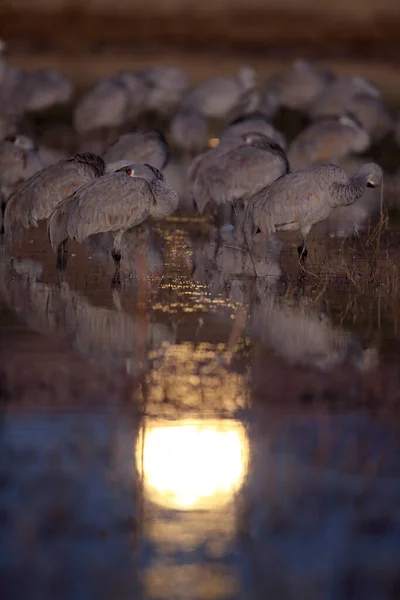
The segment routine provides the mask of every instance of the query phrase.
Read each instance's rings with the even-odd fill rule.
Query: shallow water
[[[379,236],[374,236],[376,221],[367,232],[344,241],[311,232],[306,271],[298,267],[297,236],[282,235],[283,251],[279,261],[271,259],[269,274],[262,281],[226,273],[242,260],[228,243],[216,269],[215,233],[209,220],[178,215],[146,232],[140,244],[130,238],[121,289],[112,289],[113,264],[104,238],[81,246],[71,242],[67,274],[60,278],[44,227],[16,235],[0,249],[0,598],[86,600],[90,598],[191,599],[310,599],[376,600],[399,597],[400,547],[400,420],[400,227],[395,214]],[[386,83],[394,77],[391,69],[380,74],[389,98],[398,100],[398,86]],[[115,63],[91,59],[92,75],[115,70]],[[236,65],[201,62],[198,77]],[[387,169],[393,172],[398,165],[397,157],[386,149]],[[87,82],[87,66],[76,76],[79,83]],[[367,66],[378,82],[380,68]],[[351,63],[340,66],[344,72],[356,70]],[[69,65],[71,74],[78,70],[77,60]],[[38,117],[37,130],[45,122]]]
[[[195,249],[207,241],[207,223],[175,218],[157,228],[167,265],[161,267],[148,246],[144,261],[136,257],[136,276],[127,274],[120,290],[111,289],[112,264],[89,248],[72,245],[66,277],[60,282],[44,230],[28,231],[4,247],[0,266],[3,406],[1,426],[0,518],[2,579],[6,597],[25,598],[230,598],[384,598],[396,597],[400,564],[400,488],[397,383],[383,385],[379,373],[395,378],[398,361],[398,301],[382,278],[372,289],[343,273],[343,263],[363,274],[367,261],[360,240],[345,242],[315,237],[310,241],[310,257],[306,273],[299,271],[290,237],[283,252],[283,279],[270,278],[267,287],[259,290],[252,279],[226,277],[207,266]],[[395,226],[382,235],[382,247],[399,236]],[[52,352],[67,374],[53,373]],[[124,382],[124,391],[110,387],[108,380]],[[91,390],[94,378],[107,378]],[[371,262],[377,248],[366,252]]]

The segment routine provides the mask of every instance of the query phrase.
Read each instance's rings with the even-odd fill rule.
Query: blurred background
[[[63,65],[75,79],[80,77],[95,78],[112,70],[112,65],[98,60],[106,54],[129,54],[131,60],[146,62],[153,55],[163,62],[177,54],[179,64],[192,64],[192,71],[203,66],[202,57],[218,54],[225,61],[241,57],[278,60],[300,55],[312,58],[352,58],[381,60],[395,65],[399,57],[400,8],[397,0],[321,0],[317,2],[313,0],[205,0],[199,3],[192,0],[152,0],[146,3],[129,0],[9,0],[0,0],[1,36],[9,42],[9,51],[16,63],[22,60],[27,67],[26,52],[33,66],[45,66],[49,60],[48,55],[52,52],[52,64]],[[96,57],[92,62],[82,61],[78,71],[75,64],[77,56],[92,55]],[[219,67],[208,62],[210,69]]]

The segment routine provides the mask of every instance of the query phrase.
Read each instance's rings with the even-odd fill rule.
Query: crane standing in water
[[[269,184],[288,171],[288,162],[285,151],[278,145],[265,136],[259,133],[248,133],[237,137],[229,138],[214,149],[202,154],[193,161],[190,174],[192,185],[192,191],[195,203],[200,213],[204,211],[205,206],[210,203],[217,207],[231,206],[233,202],[238,201],[244,202],[258,190]]]
[[[40,171],[34,175],[23,184],[10,196],[6,207],[4,224],[7,234],[14,225],[21,225],[25,228],[37,227],[39,221],[49,217],[59,202],[73,193],[80,187],[94,179],[102,176],[105,171],[105,164],[102,158],[91,153],[83,153],[57,163]]]
[[[300,230],[303,236],[302,244],[298,249],[299,257],[304,260],[307,255],[306,237],[312,226],[328,217],[336,207],[350,205],[360,198],[367,187],[379,187],[383,176],[382,170],[376,163],[366,163],[350,178],[343,169],[334,165],[322,165],[288,173],[252,196],[247,205],[244,224],[247,240],[250,246],[254,241],[254,235],[259,231],[264,235],[268,235],[276,231],[296,231]]]
[[[157,220],[166,218],[176,210],[179,200],[178,196],[174,190],[168,186],[161,172],[153,166],[144,164],[132,164],[82,187],[58,205],[49,221],[48,228],[51,245],[58,253],[57,267],[62,270],[66,268],[66,244],[69,237],[81,243],[91,235],[111,231],[114,235],[113,245],[111,253],[116,269],[113,283],[120,284],[121,239],[125,231],[140,224],[149,217]]]

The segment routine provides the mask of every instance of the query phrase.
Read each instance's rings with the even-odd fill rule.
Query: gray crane
[[[370,137],[366,130],[352,118],[348,116],[324,118],[312,123],[302,131],[291,143],[288,152],[289,162],[292,170],[297,170],[308,167],[317,163],[335,163],[350,153],[362,153],[369,147],[371,142]]]
[[[139,77],[132,73],[122,72],[100,81],[85,94],[75,108],[73,116],[74,129],[79,135],[95,130],[113,129],[120,127],[130,120],[134,119],[144,111],[148,91],[146,83]]]
[[[308,110],[308,114],[311,119],[315,119],[330,116],[340,116],[349,111],[349,103],[357,96],[361,94],[376,98],[381,98],[381,91],[370,81],[360,76],[356,76],[352,75],[339,77],[331,81],[314,99]]]
[[[184,152],[191,154],[196,154],[203,151],[207,147],[208,141],[208,133],[209,125],[207,117],[202,114],[197,108],[190,106],[182,106],[175,114],[171,120],[170,129],[171,138],[176,146]]]
[[[66,269],[66,244],[69,237],[81,243],[91,235],[111,231],[114,236],[111,254],[115,264],[115,274],[113,282],[118,285],[120,281],[121,240],[125,231],[138,225],[150,217],[157,220],[166,218],[176,210],[179,200],[175,191],[169,187],[160,171],[151,165],[134,164],[105,176],[82,187],[58,205],[49,221],[48,227],[49,237],[53,249],[58,251],[57,268]]]
[[[287,146],[285,136],[271,124],[263,113],[257,111],[255,112],[242,115],[227,125],[223,130],[220,136],[220,143],[226,140],[252,133],[259,133],[265,136],[275,143],[281,146],[285,151]]]
[[[380,90],[371,82],[361,76],[347,76],[338,78],[325,88],[320,95],[316,97],[309,110],[309,116],[313,119],[335,116],[339,117],[345,114],[352,114],[369,134],[374,142],[379,141],[394,130],[394,118],[388,105],[382,96]]]
[[[378,188],[373,188],[367,187],[361,197],[352,204],[338,207],[325,219],[319,223],[315,225],[315,231],[325,236],[345,238],[351,236],[355,233],[359,233],[363,231],[374,216],[379,212],[381,200],[381,190]],[[360,158],[352,157],[347,157],[338,163],[346,172],[349,176],[362,166],[364,161]],[[385,193],[388,188],[385,174]]]
[[[1,207],[1,218],[3,219],[8,198],[18,186],[43,168],[43,164],[37,148],[34,142],[28,136],[21,135],[6,137],[0,144],[0,185]],[[0,233],[4,233],[3,226]]]
[[[361,93],[356,95],[348,102],[347,107],[348,112],[355,116],[355,117],[368,132],[374,142],[378,142],[388,135],[393,132],[395,124],[393,115],[386,101],[381,97],[377,97]]]
[[[258,133],[251,133],[229,139],[195,159],[191,169],[192,192],[198,210],[202,213],[207,204],[211,203],[216,207],[231,206],[233,201],[245,201],[258,190],[273,182],[288,171],[288,161],[284,150],[265,136]]]
[[[28,112],[35,112],[47,109],[55,105],[68,103],[72,98],[74,90],[70,80],[56,69],[40,69],[31,71],[24,73],[18,92],[23,97],[24,110]]]
[[[59,202],[69,196],[82,186],[94,179],[102,176],[105,171],[105,165],[102,157],[89,153],[76,154],[73,158],[61,161],[35,174],[18,188],[10,197],[7,203],[4,218],[4,224],[6,232],[10,232],[14,225],[21,225],[25,228],[37,227],[39,221],[49,217]]]
[[[267,98],[270,99],[272,93],[281,107],[292,109],[305,111],[317,96],[322,93],[326,86],[333,80],[333,76],[331,72],[321,67],[303,59],[297,59],[288,68],[273,75],[268,80],[266,86]],[[263,98],[262,105],[265,101]]]
[[[146,67],[135,72],[146,84],[148,89],[146,101],[146,110],[151,111],[161,116],[169,116],[181,102],[184,95],[190,87],[190,81],[188,76],[185,71],[177,67],[156,65],[157,66]]]
[[[350,205],[362,196],[367,187],[376,187],[380,185],[383,175],[381,167],[374,163],[365,163],[350,179],[342,168],[334,165],[322,165],[288,173],[270,185],[262,189],[252,196],[247,204],[244,222],[244,228],[249,246],[253,243],[259,230],[263,236],[279,231],[296,231],[300,230],[303,236],[302,244],[298,249],[300,258],[305,259],[307,252],[305,241],[312,226],[328,217],[336,207]]]
[[[239,69],[237,76],[230,76],[212,78],[201,83],[193,90],[188,95],[184,100],[183,105],[192,107],[208,118],[219,119],[231,119],[244,112],[249,112],[254,110],[257,105],[259,100],[258,93],[256,89],[256,73],[251,67],[243,67]]]
[[[153,130],[147,131],[139,131],[125,134],[120,136],[104,153],[103,158],[107,166],[107,171],[112,172],[133,163],[149,164],[160,170],[165,168],[171,156],[171,150],[164,136],[160,131]]]

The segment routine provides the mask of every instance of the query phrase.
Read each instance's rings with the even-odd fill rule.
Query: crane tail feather
[[[57,251],[61,244],[68,238],[67,219],[67,213],[61,205],[54,211],[49,220],[48,225],[48,234],[49,238],[53,251]]]

